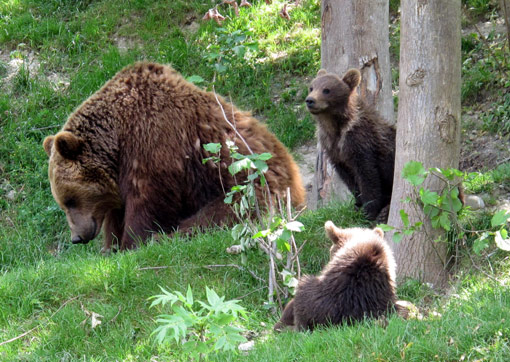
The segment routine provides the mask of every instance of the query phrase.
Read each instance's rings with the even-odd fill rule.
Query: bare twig
[[[63,303],[44,323],[39,324],[33,328],[26,332],[22,333],[22,334],[8,340],[0,343],[0,346],[10,343],[24,337],[25,336],[31,333],[35,330],[42,326],[46,325],[64,306],[80,297],[80,295],[72,298]]]
[[[170,268],[170,266],[156,266],[152,267],[143,267],[136,269],[140,271],[145,270],[158,270],[163,269]]]
[[[268,287],[266,286],[262,286],[264,287],[261,287],[252,291],[241,296],[237,298],[234,299],[240,300],[247,296],[257,292],[266,288]]]
[[[107,322],[108,323],[110,323],[114,321],[119,315],[121,311],[122,307],[120,304],[117,314],[114,317]]]

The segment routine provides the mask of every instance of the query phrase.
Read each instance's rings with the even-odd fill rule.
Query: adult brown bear
[[[121,249],[133,248],[153,231],[171,232],[181,226],[189,227],[207,222],[221,223],[229,215],[223,202],[224,191],[235,184],[227,169],[230,159],[225,142],[232,139],[241,154],[270,152],[273,157],[267,162],[269,169],[266,174],[267,183],[272,193],[283,196],[289,187],[294,206],[303,204],[305,199],[298,167],[284,146],[260,123],[247,112],[243,112],[213,93],[205,91],[188,82],[170,66],[141,62],[123,69],[72,113],[60,132],[44,139],[44,148],[49,156],[49,177],[53,196],[67,216],[73,243],[86,243],[98,235],[103,224],[106,250],[115,244]],[[211,155],[202,148],[207,143],[222,143],[221,162],[217,164],[210,162],[203,164],[202,160]],[[257,194],[260,199],[264,197],[259,184]]]

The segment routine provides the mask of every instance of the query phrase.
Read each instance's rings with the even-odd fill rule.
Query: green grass
[[[241,16],[236,18],[226,6],[219,6],[220,13],[231,17],[220,30],[215,23],[200,20],[208,8],[209,2],[176,0],[74,0],[8,0],[0,2],[0,165],[0,344],[28,332],[24,337],[0,346],[0,361],[21,361],[85,360],[90,361],[189,360],[174,343],[159,347],[149,335],[156,327],[155,317],[167,310],[160,307],[149,309],[148,297],[160,293],[159,286],[183,292],[191,285],[196,298],[204,300],[206,285],[228,299],[239,298],[251,317],[240,322],[256,339],[256,349],[245,356],[230,353],[211,356],[213,360],[363,360],[470,360],[504,360],[509,348],[508,314],[510,303],[507,274],[510,266],[505,254],[499,253],[478,262],[500,281],[487,279],[480,273],[460,274],[449,297],[441,297],[416,281],[408,281],[399,287],[399,296],[417,304],[421,309],[438,311],[443,316],[407,321],[392,317],[386,329],[370,321],[349,327],[319,330],[313,333],[271,333],[276,318],[262,306],[267,299],[267,287],[246,271],[230,267],[206,268],[209,264],[239,264],[240,258],[224,252],[232,242],[229,230],[217,230],[191,238],[167,237],[133,251],[105,256],[100,254],[100,239],[85,245],[70,245],[66,219],[51,196],[47,174],[47,157],[42,148],[43,138],[58,131],[71,111],[123,67],[135,61],[145,59],[171,64],[185,76],[197,75],[205,79],[201,86],[211,89],[215,70],[212,52],[218,50],[223,56],[225,72],[217,74],[214,85],[217,92],[231,98],[239,107],[253,111],[291,149],[313,138],[314,125],[303,104],[309,81],[320,67],[320,1],[307,0],[291,11],[291,22],[276,16],[284,1],[252,1],[254,7],[241,9]],[[330,218],[339,226],[367,226],[366,221],[347,203],[305,213],[300,218],[307,230],[297,236],[299,244],[307,240],[300,259],[305,273],[319,273],[328,258],[329,243],[324,235],[323,223]],[[508,187],[509,171],[507,163],[496,169],[472,175],[467,187],[472,192],[491,191],[496,183]],[[480,41],[464,43],[465,67],[468,82],[493,70],[493,63],[478,62]],[[268,274],[266,256],[254,250],[248,257],[248,268],[261,277]],[[258,44],[246,57],[238,57],[232,47],[233,33],[247,37],[238,44]],[[473,94],[492,85],[494,75],[490,74],[475,87],[467,84]],[[6,81],[12,59],[24,60],[22,67]],[[93,329],[88,315],[92,312],[100,314],[102,323]],[[398,56],[398,28],[394,28],[391,51]],[[187,29],[194,21],[199,26],[194,33]],[[399,1],[392,1],[392,11],[396,13]]]

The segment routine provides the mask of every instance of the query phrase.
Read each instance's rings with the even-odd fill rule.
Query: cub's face
[[[305,101],[308,109],[312,114],[329,113],[333,110],[337,111],[345,107],[348,101],[349,97],[359,84],[361,76],[359,71],[356,69],[351,69],[341,78],[333,73],[328,73],[322,68],[318,73],[316,78],[313,80],[309,89],[309,93]]]
[[[58,204],[65,213],[71,232],[71,243],[87,243],[98,235],[107,212],[120,204],[120,198],[117,190],[117,186],[112,184],[103,170],[93,165],[89,165],[84,162],[84,157],[80,157],[83,146],[80,140],[70,132],[63,131],[54,136],[47,137],[44,141],[44,148],[50,158],[48,171],[52,194]]]

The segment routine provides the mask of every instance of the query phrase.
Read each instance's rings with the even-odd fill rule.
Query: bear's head
[[[332,73],[328,73],[322,68],[318,73],[316,78],[312,82],[305,102],[310,113],[314,114],[329,113],[334,113],[345,108],[347,106],[349,98],[355,91],[361,80],[361,75],[359,70],[355,69],[351,69],[346,72],[342,78]]]
[[[343,247],[350,241],[354,239],[358,242],[371,241],[379,241],[385,244],[384,237],[384,231],[380,228],[369,229],[367,228],[351,228],[343,229],[339,228],[331,221],[327,221],[325,224],[325,230],[328,237],[333,243],[330,249],[330,259],[332,259],[334,255],[337,251]]]
[[[85,152],[85,143],[73,133],[66,131],[61,131],[55,135],[46,137],[43,143],[44,148],[49,157],[49,166],[48,171],[52,194],[60,207],[65,211],[67,220],[71,230],[71,243],[87,243],[98,235],[107,212],[115,208],[119,208],[121,204],[117,183],[101,165],[98,161]]]

